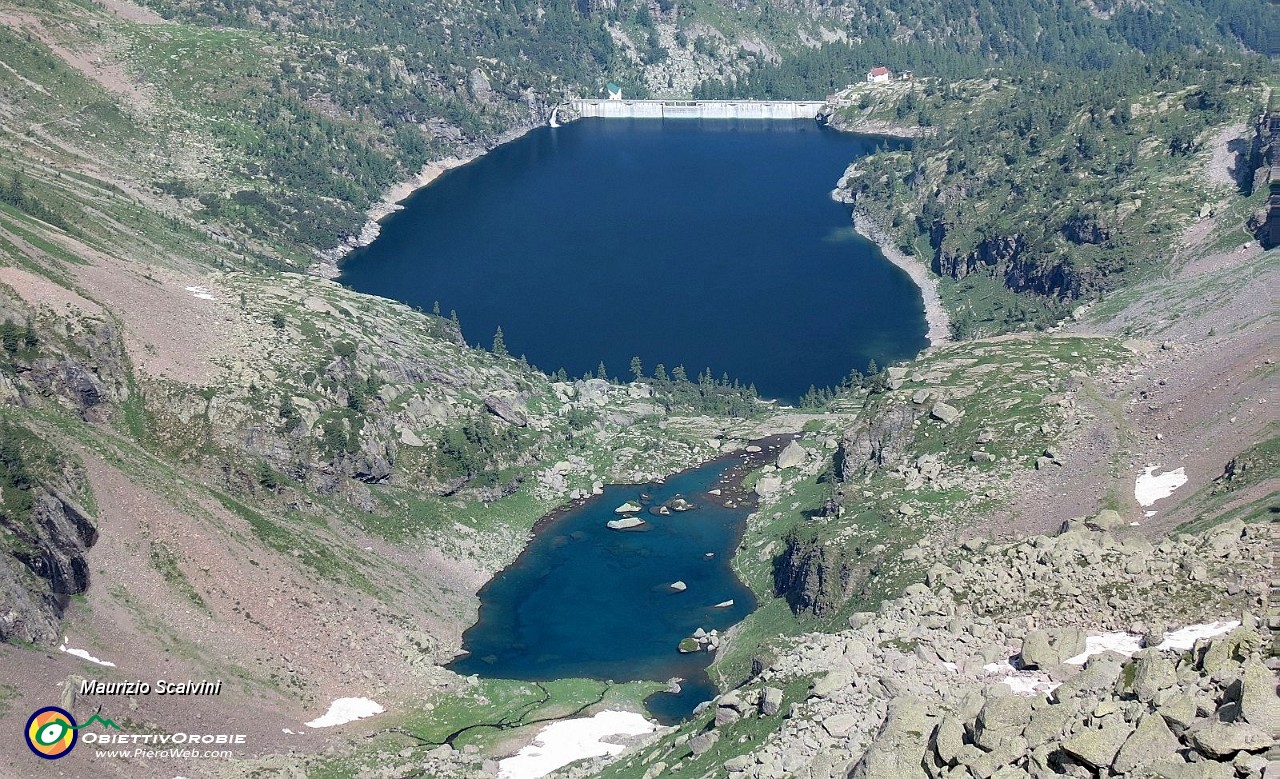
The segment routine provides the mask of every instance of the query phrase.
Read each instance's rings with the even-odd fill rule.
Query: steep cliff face
[[[58,640],[59,626],[69,596],[85,592],[89,585],[90,572],[86,554],[99,538],[95,518],[66,491],[82,486],[69,465],[54,453],[43,449],[28,430],[7,425],[0,432],[0,575],[0,640],[14,639],[37,644],[53,644]]]
[[[820,616],[835,610],[845,603],[852,594],[856,578],[855,566],[843,545],[826,542],[818,535],[796,530],[788,535],[784,552],[775,563],[774,583],[776,593],[785,598],[795,613],[809,613]]]
[[[962,250],[949,246],[947,238],[952,226],[937,221],[931,232],[931,240],[935,253],[932,265],[936,273],[959,280],[972,274],[981,273],[1001,280],[1010,290],[1059,298],[1079,298],[1090,288],[1095,280],[1082,273],[1065,259],[1047,259],[1034,252],[1025,236],[1018,234],[998,235],[982,240],[974,249]],[[1062,234],[1074,243],[1096,244],[1105,241],[1101,227],[1070,222],[1062,228]]]

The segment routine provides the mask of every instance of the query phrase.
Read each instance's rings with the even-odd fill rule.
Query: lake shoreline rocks
[[[951,342],[949,314],[942,303],[938,287],[938,280],[923,262],[916,258],[909,257],[898,248],[887,231],[864,210],[854,208],[852,218],[854,229],[860,235],[876,244],[886,260],[904,271],[921,291],[927,328],[926,337],[931,348],[941,346]]]
[[[503,133],[490,145],[478,147],[473,151],[456,156],[450,156],[425,164],[418,173],[408,179],[394,184],[386,191],[381,199],[369,207],[365,213],[365,221],[359,233],[348,237],[336,246],[316,252],[317,261],[308,267],[309,274],[329,279],[337,279],[341,273],[341,262],[351,251],[371,245],[380,234],[383,219],[405,208],[404,202],[419,190],[431,184],[447,171],[471,163],[498,147],[518,139],[544,123],[540,121],[535,123],[518,125]]]

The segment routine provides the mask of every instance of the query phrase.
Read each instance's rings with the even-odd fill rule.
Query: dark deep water
[[[555,129],[541,128],[443,176],[405,201],[406,209],[388,218],[377,241],[344,260],[341,281],[356,290],[392,298],[429,310],[437,300],[445,314],[456,309],[468,341],[488,346],[500,325],[509,351],[550,372],[562,367],[577,377],[605,362],[609,375],[630,379],[629,362],[638,355],[646,367],[684,365],[692,378],[706,369],[756,385],[763,396],[795,400],[811,385],[835,385],[853,369],[910,357],[926,345],[920,291],[850,227],[848,208],[827,196],[848,163],[872,150],[878,139],[842,134],[807,121],[592,120]]]
[[[704,670],[713,656],[705,652],[679,654],[677,644],[698,629],[724,631],[755,609],[754,595],[736,576],[729,565],[750,507],[724,508],[706,492],[721,485],[724,472],[743,458],[722,459],[672,477],[664,484],[609,486],[602,495],[560,516],[535,536],[520,558],[481,589],[479,622],[464,634],[464,647],[469,653],[448,666],[457,673],[535,681],[581,677],[619,681],[684,679],[680,694],[658,693],[646,702],[651,713],[666,723],[691,715],[694,706],[718,694]],[[638,516],[648,524],[634,530],[611,530],[604,524],[620,516],[614,510],[629,500],[641,504],[641,493],[651,496]],[[660,505],[679,494],[697,506],[695,510],[654,517],[646,508]],[[668,585],[683,580],[688,590],[674,593]],[[715,605],[733,599],[732,607],[715,609]]]

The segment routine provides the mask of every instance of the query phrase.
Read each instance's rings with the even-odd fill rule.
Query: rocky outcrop
[[[66,495],[35,487],[31,511],[26,517],[0,513],[0,527],[8,537],[6,541],[7,554],[0,554],[0,640],[16,639],[32,643],[51,645],[58,641],[59,625],[68,596],[85,592],[89,585],[90,571],[86,554],[99,538],[96,523],[89,513]]]
[[[1019,234],[997,235],[983,239],[974,248],[962,250],[951,248],[946,241],[950,227],[940,222],[935,224],[931,233],[931,242],[935,250],[932,268],[935,273],[959,280],[977,272],[999,279],[1011,290],[1061,298],[1079,298],[1097,286],[1095,279],[1062,260],[1047,262],[1041,261],[1030,248],[1025,237]],[[1095,237],[1094,233],[1082,226],[1076,237]]]
[[[787,537],[785,550],[775,563],[774,586],[778,595],[785,597],[794,612],[809,612],[815,615],[825,614],[841,606],[851,596],[856,579],[855,567],[851,562],[845,549],[839,544],[826,543],[817,535],[794,531]]]
[[[842,436],[836,456],[839,477],[843,481],[851,481],[868,477],[881,470],[887,470],[903,458],[915,438],[915,423],[921,414],[920,410],[912,406],[901,406],[876,413],[860,416],[856,425],[848,429]]]
[[[525,427],[529,424],[527,415],[516,407],[513,401],[505,398],[490,396],[485,398],[484,403],[485,409],[505,422],[517,427]]]

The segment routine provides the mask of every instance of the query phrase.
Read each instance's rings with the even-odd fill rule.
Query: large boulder
[[[974,743],[987,750],[994,750],[1013,737],[1021,736],[1032,715],[1031,699],[1022,696],[1007,695],[999,697],[990,698],[984,703],[978,714],[974,727]]]
[[[805,462],[807,454],[805,448],[796,441],[793,440],[782,450],[778,456],[776,463],[778,468],[782,469],[799,466]]]
[[[944,402],[937,402],[933,407],[930,414],[933,418],[946,424],[953,422],[961,416],[960,410]]]
[[[899,697],[890,702],[885,722],[880,732],[849,775],[850,779],[929,779],[923,767],[923,756],[933,728],[926,705],[914,697]]]
[[[1118,772],[1127,773],[1139,768],[1167,758],[1181,748],[1179,741],[1168,728],[1163,717],[1156,715],[1147,715],[1141,720],[1133,733],[1125,742],[1114,760],[1113,769]]]
[[[1245,722],[1214,722],[1208,726],[1194,733],[1191,739],[1199,752],[1220,759],[1229,759],[1240,751],[1251,752],[1265,750],[1273,744],[1270,735],[1259,727]]]
[[[759,708],[760,712],[763,716],[774,716],[779,712],[783,699],[783,691],[777,688],[771,687],[765,687],[761,693]]]
[[[485,397],[484,403],[486,410],[513,426],[524,427],[528,425],[528,419],[525,413],[517,408],[511,400],[494,396]]]
[[[781,491],[782,483],[781,477],[771,474],[760,477],[755,486],[754,490],[760,497],[767,497]]]
[[[1119,751],[1134,731],[1133,727],[1124,722],[1108,722],[1100,728],[1084,730],[1062,744],[1064,751],[1095,769],[1105,769],[1113,763]]]
[[[1177,674],[1173,663],[1158,650],[1147,649],[1133,662],[1131,690],[1142,702],[1148,702],[1154,699],[1159,692],[1175,687],[1177,683]]]
[[[1241,715],[1251,724],[1261,729],[1276,739],[1280,741],[1280,705],[1277,705],[1277,679],[1274,673],[1255,658],[1251,657],[1243,666],[1240,678],[1240,693],[1239,700]]]
[[[1022,667],[1030,669],[1050,669],[1060,666],[1062,662],[1083,652],[1086,647],[1086,637],[1084,631],[1078,628],[1064,628],[1055,630],[1036,630],[1028,634],[1024,640],[1020,656]]]
[[[719,734],[714,731],[708,731],[697,734],[688,740],[689,747],[694,756],[699,756],[710,750],[719,739]]]

